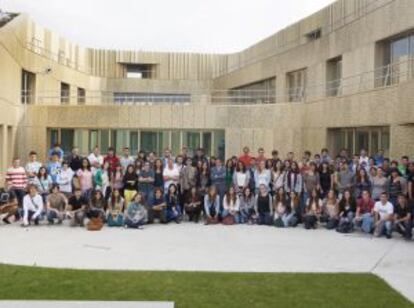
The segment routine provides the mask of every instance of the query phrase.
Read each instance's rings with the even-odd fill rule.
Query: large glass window
[[[212,147],[211,149],[212,143],[212,133],[210,132],[203,132],[202,137],[203,135],[203,139],[202,148],[204,149],[204,153],[209,156],[211,155]]]
[[[99,145],[102,152],[102,153],[106,153],[106,152],[110,145],[109,138],[109,130],[100,130],[100,141]]]
[[[276,102],[276,77],[272,77],[267,79],[256,82],[238,87],[231,89],[228,93],[230,97],[230,101],[233,103],[260,104],[268,104]],[[213,100],[219,102],[223,100],[223,94],[220,92],[213,96]]]
[[[336,96],[340,94],[341,81],[342,77],[342,56],[335,58],[328,61],[327,62],[326,77],[327,81],[326,86],[326,90],[327,96]]]
[[[357,154],[363,149],[367,150],[370,155],[374,155],[379,149],[383,149],[387,155],[389,148],[389,127],[359,127],[357,128],[352,128],[334,129],[330,130],[330,135],[332,138],[332,145],[334,153],[338,154],[340,150],[344,148],[348,150],[350,154]]]
[[[62,82],[61,85],[61,102],[62,104],[66,104],[69,103],[70,97],[70,85]]]
[[[287,81],[288,101],[291,102],[299,102],[304,100],[305,96],[306,87],[307,79],[307,69],[305,68],[303,69],[287,73]]]
[[[33,73],[29,72],[25,70],[22,70],[21,89],[21,102],[24,104],[30,104],[34,102],[35,92],[36,79],[36,75]]]
[[[196,149],[201,147],[201,141],[200,132],[196,132],[187,131],[183,132],[183,141],[184,145],[186,145],[190,153],[195,153]]]
[[[155,78],[156,65],[154,64],[126,64],[126,76],[127,78],[148,79]]]
[[[180,153],[181,149],[181,131],[177,130],[175,130],[171,132],[171,149],[173,153]]]
[[[225,157],[225,132],[223,131],[215,131],[214,134],[214,146],[215,144],[214,155],[215,155],[219,158],[224,159]]]
[[[74,146],[74,142],[75,130],[73,129],[61,129],[60,132],[60,141],[61,147],[65,153],[71,151]]]
[[[139,135],[137,131],[131,131],[130,134],[130,152],[134,154],[135,155],[139,150],[139,145],[138,147],[139,141]]]
[[[153,151],[158,153],[158,132],[141,131],[140,135],[141,141],[141,150],[143,150],[146,152],[148,152]]]
[[[96,147],[94,146],[98,146],[98,130],[90,130],[89,133],[89,151],[91,151]]]

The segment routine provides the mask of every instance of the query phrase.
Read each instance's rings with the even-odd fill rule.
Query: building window
[[[180,130],[174,129],[154,130],[150,130],[98,129],[80,129],[48,128],[48,142],[51,147],[55,143],[60,143],[65,152],[69,151],[76,145],[81,151],[82,155],[87,155],[97,144],[100,148],[102,153],[106,153],[109,146],[113,146],[116,149],[117,153],[121,153],[124,147],[129,147],[132,154],[136,154],[140,150],[147,152],[154,152],[159,156],[163,154],[166,148],[170,148],[175,156],[179,154],[183,146],[187,146],[189,150],[190,155],[194,154],[197,148],[203,147],[204,151],[207,156],[215,156],[224,159],[225,151],[225,134],[224,130],[213,130],[209,131],[201,130]]]
[[[337,96],[341,94],[341,90],[342,70],[342,56],[340,56],[333,59],[327,61],[326,72],[326,92],[327,96]]]
[[[389,127],[360,127],[356,128],[347,128],[333,129],[328,132],[331,139],[331,148],[333,148],[334,153],[337,154],[343,149],[347,149],[350,155],[359,153],[363,149],[368,151],[369,155],[375,155],[379,149],[383,149],[386,154],[389,152]]]
[[[306,37],[308,41],[312,41],[316,40],[320,38],[322,34],[322,32],[321,28],[317,28],[317,29],[311,31],[306,34],[305,33],[305,38]]]
[[[414,32],[406,33],[391,37],[381,41],[376,44],[376,87],[386,86],[398,83],[405,80],[412,79],[414,76]]]
[[[36,79],[36,75],[35,74],[25,70],[22,70],[21,89],[21,100],[22,104],[30,104],[34,102],[35,92]]]
[[[233,88],[228,91],[229,98],[231,103],[242,104],[272,104],[276,102],[276,77],[272,77],[267,79],[245,85]],[[222,93],[218,92],[213,97],[213,101],[221,102],[220,101],[223,97]]]
[[[61,82],[61,103],[64,104],[68,104],[70,100],[70,85],[66,83]]]
[[[125,67],[125,74],[126,78],[147,79],[154,79],[155,77],[156,65],[154,64],[126,64]]]
[[[307,73],[307,69],[305,68],[299,70],[287,73],[287,81],[288,101],[291,102],[299,102],[304,101],[305,95],[306,85]]]
[[[84,104],[85,102],[86,92],[84,88],[82,88],[78,87],[77,90],[77,100],[78,104]]]

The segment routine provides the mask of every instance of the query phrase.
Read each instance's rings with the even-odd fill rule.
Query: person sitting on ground
[[[357,202],[355,221],[356,226],[361,227],[361,230],[366,233],[372,233],[374,226],[374,219],[373,215],[374,201],[371,197],[370,191],[366,190],[362,190],[362,197]]]
[[[305,212],[304,217],[304,225],[305,229],[316,229],[318,225],[320,218],[322,207],[322,201],[319,196],[318,190],[315,187],[311,192],[310,196],[307,201],[306,204]]]
[[[240,202],[240,213],[239,217],[240,219],[240,223],[246,223],[253,224],[257,220],[257,216],[255,210],[255,198],[249,186],[248,186],[244,188],[243,193],[239,198]]]
[[[93,194],[88,207],[86,214],[88,218],[97,217],[99,217],[104,223],[105,219],[105,215],[107,208],[107,203],[105,199],[101,190],[95,190]]]
[[[213,185],[208,189],[208,193],[205,195],[204,200],[204,210],[206,217],[205,225],[212,224],[217,224],[219,220],[220,198],[214,185]]]
[[[60,188],[58,184],[53,184],[50,193],[47,197],[46,201],[47,215],[47,219],[50,224],[54,224],[56,218],[58,224],[61,224],[64,218],[64,212],[68,205],[68,200],[64,194],[60,192]]]
[[[337,227],[339,219],[338,214],[339,214],[338,210],[338,202],[335,191],[332,189],[330,189],[327,194],[327,196],[323,203],[323,206],[321,220],[322,221],[326,222],[326,228],[329,230],[335,229]]]
[[[276,227],[287,227],[290,225],[290,221],[294,214],[290,209],[288,200],[285,192],[284,187],[279,187],[274,198],[273,206],[274,214],[274,223]]]
[[[41,220],[44,207],[43,198],[38,194],[36,186],[31,183],[28,187],[28,194],[24,196],[23,201],[23,226],[28,227],[32,221],[36,225],[38,225],[40,220]]]
[[[112,193],[108,204],[107,213],[107,222],[108,226],[113,227],[118,227],[123,226],[124,220],[124,209],[125,205],[124,200],[121,195],[119,189],[114,189]]]
[[[272,198],[265,184],[261,184],[258,189],[259,189],[259,191],[255,198],[255,210],[257,214],[258,212],[258,224],[261,225],[272,225],[273,221],[273,213]]]
[[[233,186],[230,186],[228,190],[223,199],[223,212],[222,214],[223,224],[230,224],[239,223],[240,221],[239,217],[240,205],[239,198]]]
[[[128,205],[125,215],[124,224],[125,228],[143,229],[143,225],[147,223],[148,217],[147,211],[144,205],[144,201],[142,197],[142,194],[138,192],[139,193],[136,193],[132,200]]]
[[[407,199],[405,195],[401,194],[398,196],[397,203],[394,213],[394,224],[396,231],[400,233],[406,240],[411,240],[412,236],[412,208],[411,204],[409,204]]]
[[[167,223],[167,211],[166,207],[167,207],[166,201],[163,192],[164,191],[160,188],[155,188],[154,193],[154,197],[152,198],[152,202],[151,204],[147,206],[148,214],[148,223],[151,224],[154,222],[154,219],[159,219],[161,223]]]
[[[75,226],[79,226],[83,227],[84,225],[85,214],[87,209],[89,206],[89,201],[86,197],[82,195],[82,190],[78,187],[79,188],[75,188],[74,195],[69,198],[68,202],[68,206],[66,210],[66,216],[71,219],[70,220],[70,226],[75,227]]]
[[[179,203],[179,199],[177,186],[174,184],[170,184],[166,195],[166,205],[167,213],[166,211],[167,218],[167,222],[174,221],[177,223],[181,223],[181,215],[182,217],[181,207]]]
[[[380,197],[380,201],[377,201],[374,206],[374,236],[379,237],[385,234],[388,240],[392,237],[392,224],[394,216],[394,208],[391,202],[388,201],[388,194],[385,192],[383,192]]]
[[[344,233],[348,233],[353,231],[353,220],[355,216],[356,208],[356,202],[350,190],[346,189],[343,193],[341,200],[339,202],[339,221],[337,229],[338,232]]]
[[[187,196],[186,201],[184,205],[185,211],[189,218],[189,221],[193,221],[196,223],[198,223],[201,212],[201,207],[202,201],[201,196],[198,191],[196,187],[192,187],[188,193]]]
[[[295,191],[291,191],[288,200],[289,208],[292,214],[293,214],[289,222],[291,227],[295,227],[299,224],[298,223],[302,221],[302,215],[299,196]]]
[[[9,190],[7,181],[5,181],[4,184],[4,188],[0,188],[0,215],[5,215],[2,220],[5,224],[10,224],[9,218],[13,216],[17,215],[18,209],[18,203],[16,195],[13,190]]]

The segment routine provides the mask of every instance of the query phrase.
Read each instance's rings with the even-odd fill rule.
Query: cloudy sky
[[[175,0],[41,0],[0,0],[0,8],[7,11],[25,12],[31,15],[36,22],[85,47],[163,51],[190,51],[223,53],[239,51],[251,45],[302,18],[307,16],[333,2],[333,0]]]

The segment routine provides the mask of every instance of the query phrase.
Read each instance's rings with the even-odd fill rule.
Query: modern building
[[[254,149],[262,147],[268,152],[277,148],[282,155],[289,151],[300,152],[307,149],[315,153],[327,146],[334,153],[345,147],[354,153],[365,147],[372,154],[382,147],[390,157],[398,157],[403,154],[414,155],[414,0],[339,0],[325,8],[240,52],[232,54],[208,54],[101,50],[81,47],[40,26],[24,14],[9,15],[2,13],[0,20],[0,170],[4,170],[14,156],[25,157],[32,148],[44,157],[51,144],[59,141],[66,151],[76,144],[84,154],[97,144],[104,150],[111,144],[119,149],[127,145],[134,151],[142,149],[160,152],[168,146],[176,152],[185,144],[192,150],[202,145],[210,155],[227,156],[240,152],[244,144]]]

